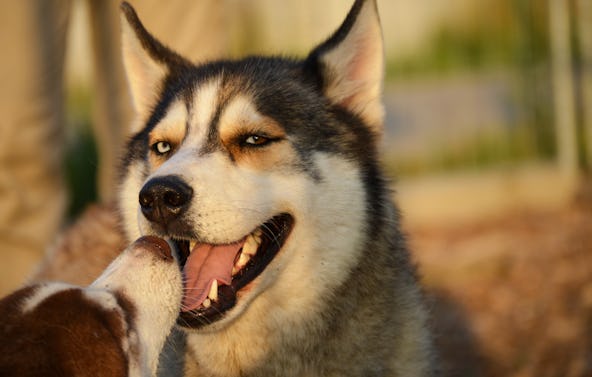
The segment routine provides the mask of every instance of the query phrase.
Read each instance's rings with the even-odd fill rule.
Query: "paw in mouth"
[[[202,327],[221,319],[227,311],[233,307],[236,303],[238,292],[262,273],[282,247],[293,226],[293,216],[286,214],[282,214],[274,217],[237,242],[223,245],[217,245],[198,243],[194,241],[176,241],[182,255],[181,262],[183,269],[185,294],[183,300],[182,310],[178,320],[179,325],[192,328]]]

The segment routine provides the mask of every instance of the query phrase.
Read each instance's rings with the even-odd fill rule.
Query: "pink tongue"
[[[184,267],[185,285],[185,295],[183,299],[183,311],[189,311],[198,308],[204,301],[208,295],[209,291],[214,280],[217,280],[219,285],[225,284],[230,285],[232,280],[231,275],[235,257],[243,244],[242,241],[234,244],[217,246],[206,244],[198,244],[191,252]]]

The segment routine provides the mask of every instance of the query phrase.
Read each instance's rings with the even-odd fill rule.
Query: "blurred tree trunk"
[[[555,123],[557,138],[557,149],[559,166],[563,174],[568,177],[576,177],[578,170],[578,151],[575,110],[575,96],[570,41],[569,1],[563,0],[548,0],[549,10],[549,26],[553,82]]]
[[[88,4],[87,16],[91,30],[91,43],[93,50],[94,89],[93,91],[95,103],[92,110],[93,130],[96,139],[99,158],[99,163],[97,175],[99,199],[104,203],[109,203],[115,200],[118,159],[120,150],[128,133],[127,129],[132,118],[132,114],[127,86],[122,65],[119,22],[119,3],[114,1],[90,0]]]
[[[578,19],[578,33],[579,37],[582,72],[581,90],[582,98],[582,117],[584,132],[584,144],[586,151],[586,166],[588,171],[592,172],[592,0],[577,0],[576,5],[576,12]]]

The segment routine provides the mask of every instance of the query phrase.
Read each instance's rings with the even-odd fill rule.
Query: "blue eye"
[[[164,155],[168,153],[172,150],[172,147],[170,143],[166,141],[160,141],[153,144],[152,148],[155,153],[159,155]]]

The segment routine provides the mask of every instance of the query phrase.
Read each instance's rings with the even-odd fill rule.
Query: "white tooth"
[[[250,257],[249,255],[245,253],[241,253],[237,262],[235,266],[239,268],[239,269],[243,267],[247,264],[250,259]]]
[[[257,243],[259,245],[261,244],[262,236],[261,232],[256,233],[258,234],[253,234],[253,238]]]
[[[193,240],[191,240],[189,244],[190,248],[189,247],[190,252],[191,252],[197,243],[197,241]]]
[[[206,308],[209,308],[211,305],[211,300],[208,298],[207,298],[203,301],[202,305]]]
[[[214,279],[209,292],[208,297],[211,301],[217,301],[218,295],[218,285],[217,280]]]
[[[248,235],[246,239],[242,249],[242,252],[247,255],[252,256],[256,254],[258,246],[257,242],[252,235]]]
[[[232,276],[236,275],[236,274],[239,270],[239,268],[238,268],[234,266],[233,266],[231,274]]]
[[[257,228],[252,234],[255,238],[256,239],[260,241],[258,242],[260,242],[262,234],[262,230],[259,228]]]

